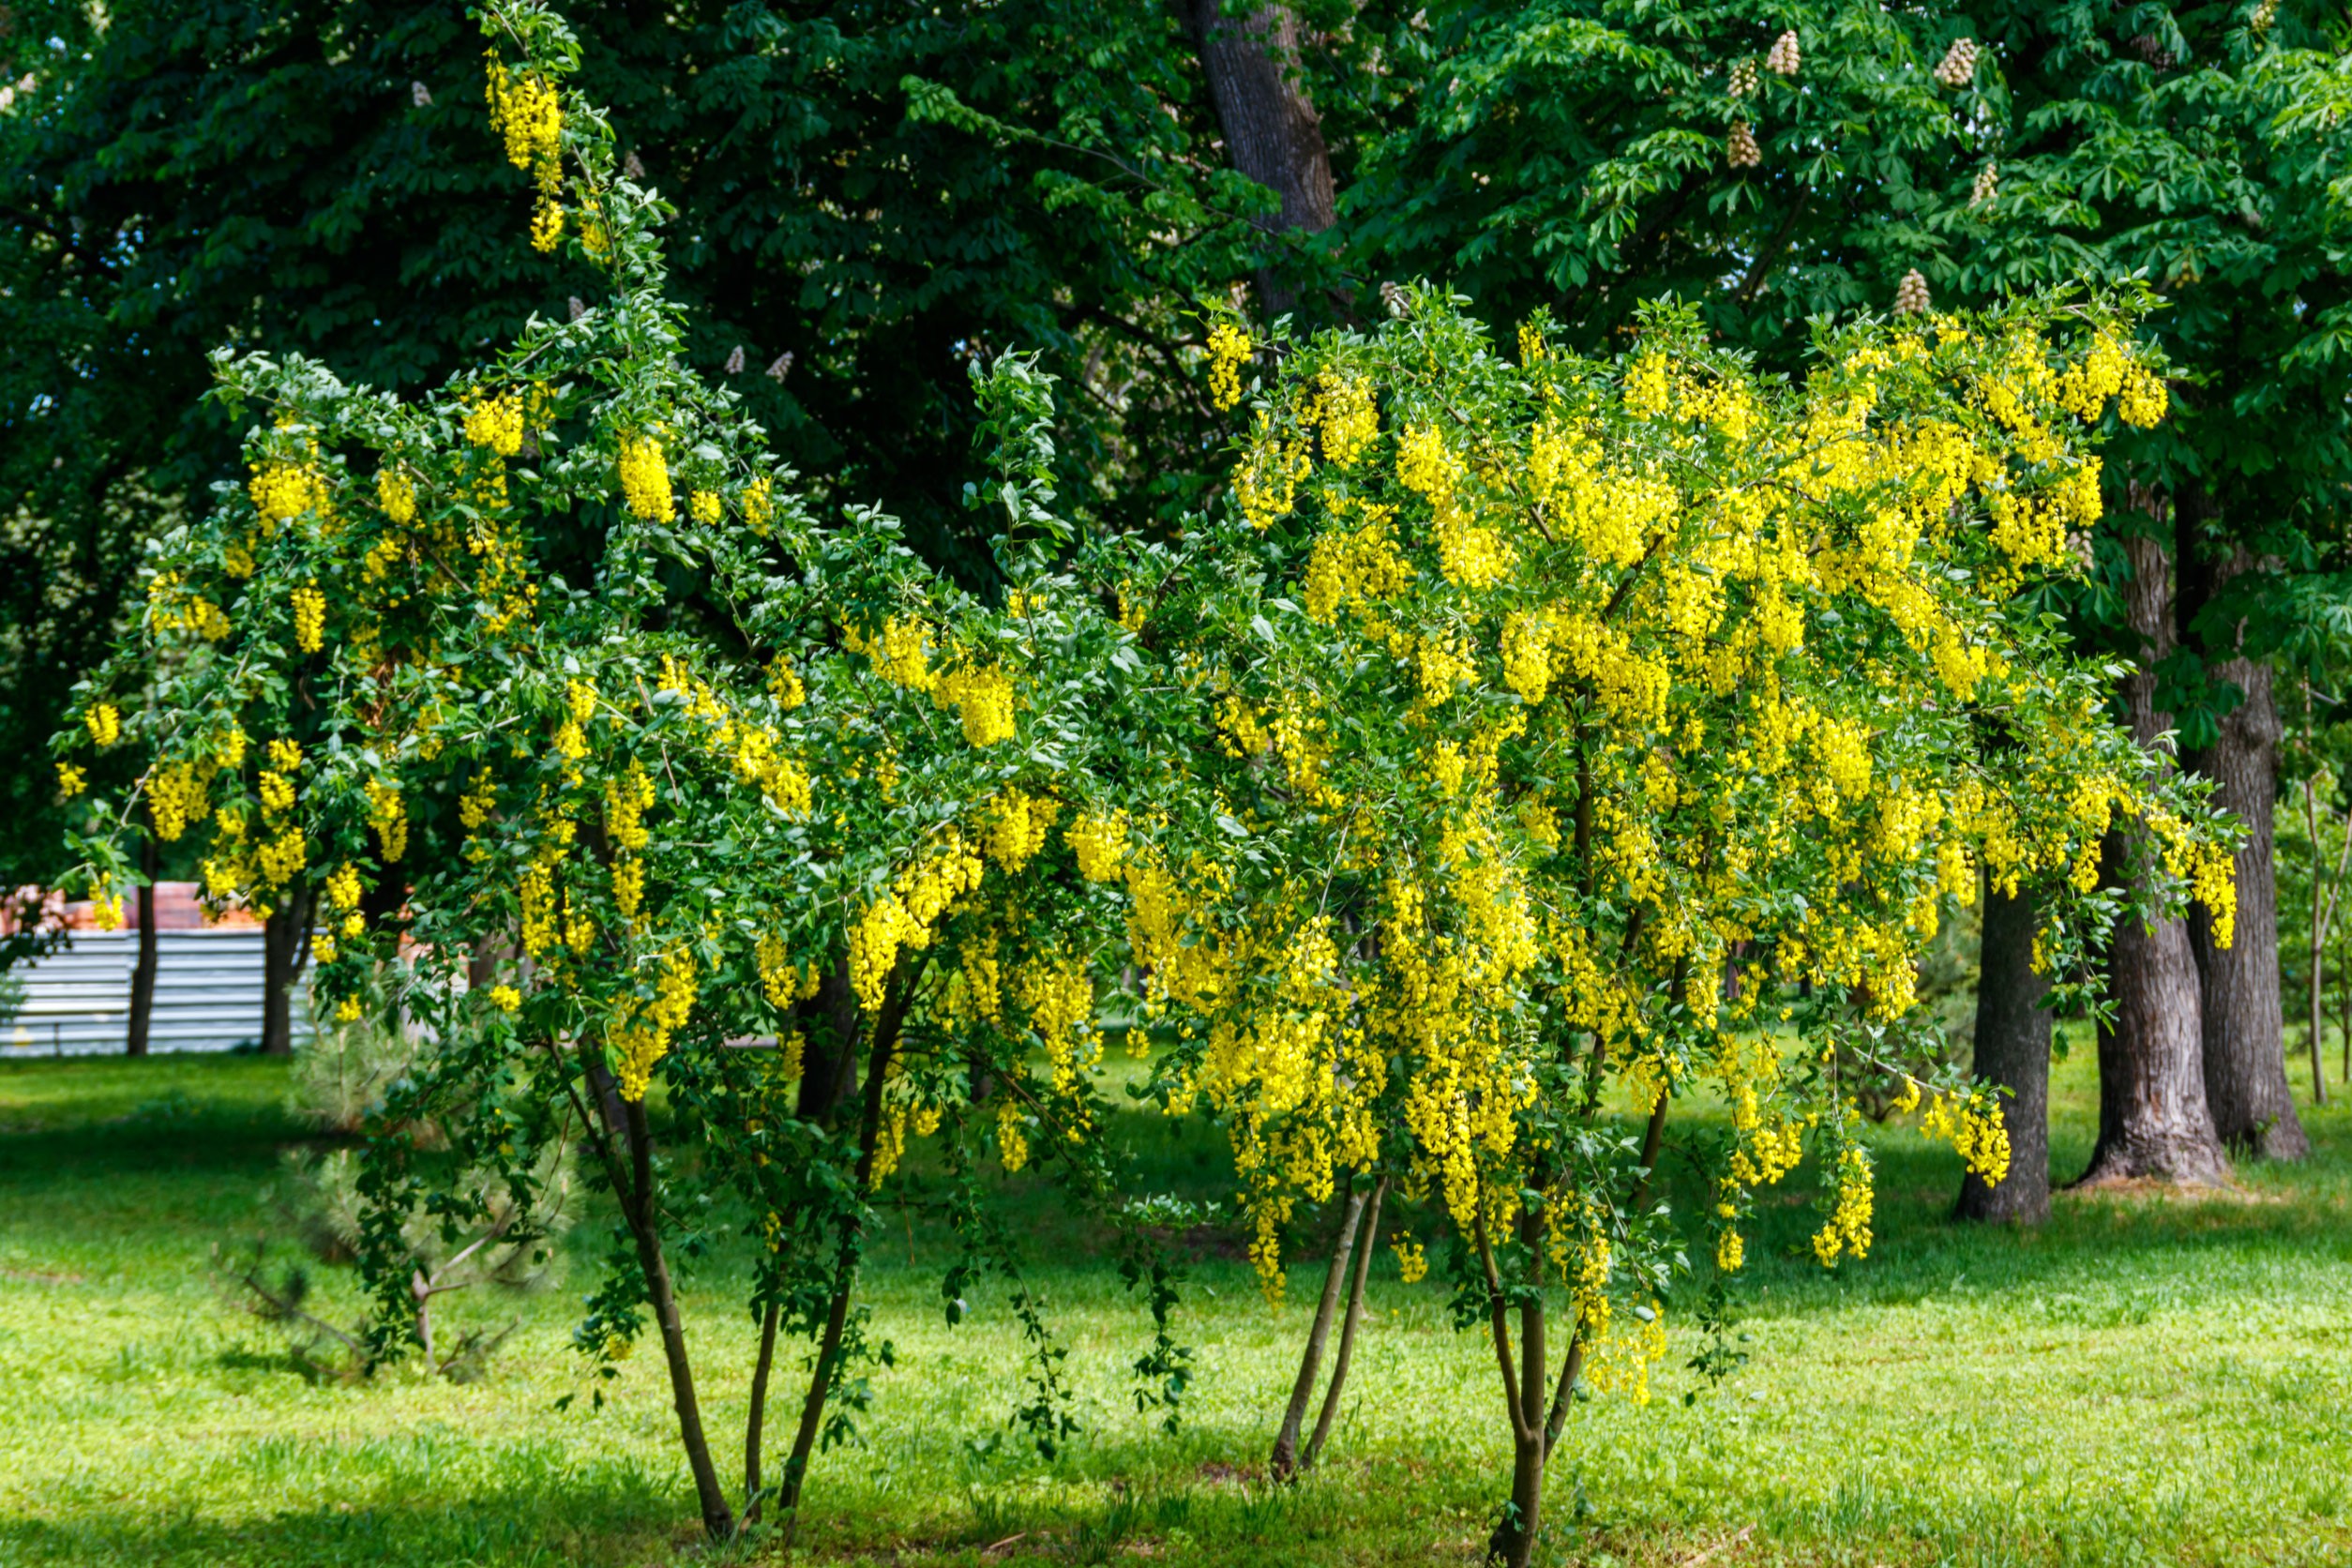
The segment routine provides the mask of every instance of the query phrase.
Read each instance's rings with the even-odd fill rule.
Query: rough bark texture
[[[1181,13],[1198,47],[1229,160],[1236,171],[1274,191],[1280,202],[1278,221],[1268,228],[1319,233],[1331,227],[1335,218],[1334,186],[1319,118],[1299,77],[1300,38],[1297,17],[1285,6],[1267,6],[1243,16],[1225,15],[1218,0],[1178,0]],[[1295,299],[1269,273],[1259,279],[1271,314],[1287,312]]]
[[[136,962],[132,975],[126,1054],[142,1058],[149,1053],[153,1005],[158,957],[154,882],[159,868],[159,854],[151,832],[141,844],[141,869],[144,880],[137,891],[138,943]]]
[[[1958,1218],[2039,1225],[2050,1213],[2047,1099],[2054,1016],[2041,1004],[2047,989],[2047,978],[2033,972],[2031,957],[2039,916],[2030,896],[2007,897],[1988,887],[1984,897],[1980,978],[1973,1046],[1973,1076],[2007,1090],[2001,1111],[2012,1149],[2009,1171],[2001,1182],[1990,1185],[1973,1172],[1965,1175],[1956,1209]]]
[[[2101,1085],[2100,1137],[2084,1184],[2145,1178],[2195,1184],[2220,1182],[2227,1170],[2205,1099],[2198,977],[2184,920],[2170,919],[2146,927],[2129,913],[2118,922],[2109,957],[2116,1018],[2098,1033]],[[2134,577],[2126,589],[2129,624],[2141,644],[2139,661],[2122,685],[2133,731],[2142,745],[2155,750],[2172,717],[2155,707],[2155,668],[2172,648],[2170,563],[2160,541],[2141,535],[2124,541]],[[2118,881],[2145,853],[2128,829],[2109,835],[2104,856],[2108,877]]]
[[[821,980],[817,995],[798,1008],[804,1038],[804,1069],[797,1098],[797,1114],[804,1120],[824,1124],[832,1123],[855,1095],[857,1084],[856,1052],[858,1048],[859,1021],[855,996],[844,963],[829,971]]]
[[[281,905],[273,911],[264,925],[264,992],[261,1049],[266,1055],[287,1056],[292,1054],[291,995],[308,960],[309,931],[313,897],[306,887],[291,889]]]
[[[2227,1147],[2243,1153],[2269,1158],[2301,1158],[2310,1147],[2295,1109],[2285,1072],[2280,985],[2273,826],[2279,749],[2284,737],[2269,666],[2242,656],[2242,625],[2232,638],[2231,657],[2208,659],[2211,677],[2236,685],[2244,700],[2221,719],[2215,744],[2188,757],[2189,767],[2216,783],[2215,803],[2242,820],[2250,835],[2235,857],[2237,906],[2234,941],[2226,948],[2215,944],[2210,912],[2199,905],[2190,912],[2189,929],[2202,989],[2201,1039],[2208,1104],[2217,1134]],[[2255,565],[2241,547],[2213,576],[2217,586]],[[2184,596],[2183,620],[2193,619],[2203,593]]]

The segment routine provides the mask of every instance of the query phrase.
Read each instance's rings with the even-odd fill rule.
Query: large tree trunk
[[[856,1055],[860,1030],[857,1003],[845,964],[835,966],[822,978],[817,995],[797,1009],[804,1035],[803,1074],[795,1106],[800,1119],[831,1124],[856,1094],[857,1083]]]
[[[261,1048],[265,1055],[287,1056],[292,1054],[291,995],[308,960],[309,922],[314,897],[307,886],[293,887],[264,923],[264,995]]]
[[[1300,32],[1296,16],[1288,7],[1271,4],[1243,16],[1227,16],[1218,0],[1177,0],[1181,15],[1197,44],[1231,165],[1240,173],[1274,192],[1280,203],[1278,221],[1269,229],[1320,233],[1335,220],[1334,184],[1319,117],[1301,78]],[[1259,276],[1268,312],[1278,315],[1289,311],[1296,298],[1270,267]]]
[[[141,843],[142,885],[137,889],[137,957],[132,974],[126,1054],[142,1058],[149,1053],[154,997],[158,960],[155,888],[153,883],[159,869],[159,852],[151,828]]]
[[[2177,917],[2147,926],[2128,912],[2118,922],[2109,957],[2114,1021],[2099,1030],[2101,1109],[2099,1140],[2082,1184],[2142,1179],[2209,1184],[2224,1179],[2226,1168],[2210,1119],[2205,1093],[2198,979],[2185,923]],[[2141,644],[2140,657],[2122,686],[2132,727],[2142,746],[2160,750],[2160,737],[2171,729],[2171,716],[2155,708],[2156,668],[2172,648],[2171,583],[2167,554],[2156,538],[2139,535],[2124,541],[2133,576],[2126,591],[2129,624]],[[2108,876],[2119,882],[2147,853],[2145,829],[2128,827],[2110,834],[2104,852]]]
[[[2031,967],[2038,916],[2031,896],[2007,897],[1988,885],[1984,895],[1980,977],[1973,1045],[1973,1075],[2008,1091],[2000,1108],[2012,1150],[2008,1174],[1997,1184],[1989,1184],[1972,1171],[1965,1174],[1955,1214],[1963,1219],[2039,1224],[2050,1214],[2047,1098],[2054,1016],[2043,1003],[2048,982]]]
[[[2273,822],[2278,756],[2283,735],[2269,667],[2242,656],[2242,626],[2239,627],[2228,658],[2209,661],[2209,674],[2238,686],[2244,700],[2222,719],[2215,743],[2187,759],[2190,768],[2216,783],[2215,804],[2241,818],[2250,834],[2235,856],[2237,910],[2234,941],[2225,948],[2214,942],[2210,912],[2199,905],[2191,912],[2189,928],[2202,988],[2202,1051],[2209,1109],[2221,1140],[2236,1151],[2269,1158],[2301,1158],[2310,1148],[2294,1107],[2284,1067],[2278,955]],[[2252,568],[2254,563],[2241,546],[2215,575],[2218,584]],[[2195,611],[2184,602],[2183,621]]]

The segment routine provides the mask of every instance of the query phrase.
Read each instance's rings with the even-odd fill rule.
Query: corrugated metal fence
[[[155,1008],[150,1029],[150,1049],[157,1051],[224,1051],[259,1041],[264,996],[264,931],[250,926],[208,929],[158,931]],[[76,930],[68,947],[15,972],[24,987],[23,1004],[15,1017],[0,1021],[0,1055],[121,1053],[126,1046],[131,974],[137,958],[137,933]],[[293,1028],[297,1041],[309,1035],[304,986],[296,986],[293,1001]]]

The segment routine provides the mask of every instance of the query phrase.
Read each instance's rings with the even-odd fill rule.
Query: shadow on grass
[[[241,1494],[245,1517],[233,1521],[183,1510],[160,1515],[139,1505],[136,1473],[125,1471],[125,1503],[111,1514],[0,1521],[0,1560],[10,1564],[137,1565],[173,1568],[233,1563],[240,1568],[550,1568],[661,1561],[698,1536],[687,1493],[627,1461],[567,1463],[552,1446],[504,1445],[492,1450],[449,1438],[426,1437],[338,1444],[265,1438],[244,1448],[221,1489]],[[265,1500],[274,1489],[291,1505],[269,1509]],[[485,1485],[477,1466],[494,1465],[494,1479]]]

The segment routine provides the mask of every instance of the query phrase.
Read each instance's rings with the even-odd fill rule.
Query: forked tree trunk
[[[1269,1471],[1277,1480],[1291,1480],[1300,1470],[1300,1440],[1307,1407],[1311,1400],[1332,1328],[1350,1274],[1351,1258],[1368,1194],[1353,1190],[1351,1182],[1327,1270],[1326,1279],[1291,1393],[1270,1455]]]
[[[2212,1126],[2205,1093],[2198,978],[2184,920],[2175,918],[2146,925],[2128,912],[2118,921],[2109,958],[2116,1019],[2099,1030],[2101,1111],[2099,1139],[2083,1184],[2145,1178],[2204,1185],[2224,1180],[2227,1168]],[[2141,643],[2140,657],[2122,684],[2132,729],[2142,746],[2155,750],[2172,717],[2155,707],[2155,669],[2171,651],[2170,571],[2162,543],[2145,535],[2124,541],[2134,577],[2125,591],[2129,626]],[[2108,875],[2118,882],[2146,852],[2145,829],[2127,827],[2110,834],[2103,852]]]
[[[136,1058],[149,1054],[154,998],[158,963],[158,948],[154,882],[159,868],[159,854],[151,825],[142,840],[140,853],[143,881],[137,891],[137,955],[131,983],[126,1054]]]
[[[2214,942],[2211,914],[2201,905],[2192,909],[2188,926],[2202,986],[2201,1043],[2208,1106],[2218,1136],[2229,1149],[2259,1157],[2295,1159],[2309,1153],[2309,1142],[2296,1112],[2285,1072],[2279,974],[2273,818],[2279,749],[2283,736],[2269,667],[2239,655],[2209,664],[2211,676],[2237,685],[2244,700],[2221,720],[2215,743],[2188,759],[2192,770],[2216,782],[2215,804],[2240,818],[2249,835],[2235,855],[2236,912],[2234,941],[2225,948]],[[2240,547],[2218,575],[2223,582],[2254,567],[2252,558]]]
[[[1321,233],[1335,220],[1335,192],[1329,157],[1317,113],[1302,79],[1298,17],[1285,5],[1267,5],[1244,16],[1228,16],[1218,0],[1176,0],[1198,49],[1232,168],[1277,195],[1280,217],[1269,229]],[[1260,272],[1259,283],[1270,314],[1287,313],[1295,300],[1271,268]]]
[[[309,956],[309,932],[314,897],[307,884],[293,887],[264,923],[264,993],[261,1049],[265,1055],[287,1056],[292,1054],[291,1000]]]
[[[2050,1214],[2047,1097],[2054,1015],[2043,1004],[2049,984],[2031,965],[2039,915],[2031,896],[2006,897],[1988,884],[1984,892],[1979,990],[1973,1044],[1973,1075],[2006,1091],[1999,1108],[2012,1150],[2009,1171],[1998,1184],[1989,1184],[1973,1171],[1965,1172],[1956,1210],[1958,1218],[2038,1225]]]
[[[1384,1174],[1373,1189],[1357,1241],[1355,1263],[1348,1307],[1333,1368],[1314,1431],[1298,1461],[1301,1470],[1311,1469],[1318,1460],[1334,1426],[1351,1361],[1352,1349],[1360,1327],[1369,1271],[1376,1249],[1380,1212],[1389,1179]]]
[[[1489,1293],[1490,1330],[1514,1428],[1514,1473],[1510,1506],[1488,1538],[1487,1560],[1506,1568],[1528,1568],[1541,1532],[1544,1475],[1550,1456],[1563,1432],[1585,1355],[1586,1323],[1576,1320],[1547,1409],[1544,1397],[1548,1373],[1544,1300],[1535,1290],[1521,1301],[1517,1367],[1514,1368],[1508,1323],[1499,1274],[1482,1225],[1475,1238]],[[1670,1094],[1662,1090],[1648,1117],[1639,1170],[1628,1198],[1626,1213],[1637,1220],[1644,1212],[1659,1161]]]

